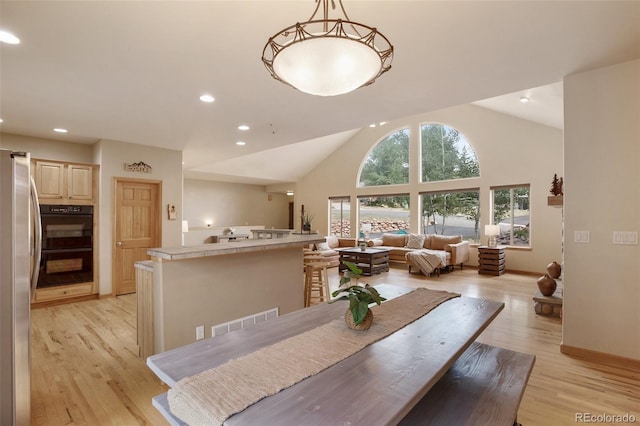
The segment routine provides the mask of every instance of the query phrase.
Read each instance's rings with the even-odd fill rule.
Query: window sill
[[[505,246],[503,247],[507,250],[524,251],[530,251],[533,249],[529,246],[525,247],[526,246],[512,246],[504,244],[498,244],[501,246]],[[476,249],[481,246],[485,246],[487,244],[475,243],[471,243],[469,247],[476,248]]]

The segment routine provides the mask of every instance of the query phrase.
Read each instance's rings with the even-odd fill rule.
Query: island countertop
[[[199,245],[148,249],[147,254],[158,259],[171,260],[179,260],[223,255],[254,252],[268,250],[297,247],[303,247],[313,243],[324,242],[326,238],[319,234],[311,234],[309,235],[297,235],[286,238],[274,239],[250,239],[246,240],[222,243],[203,244]]]

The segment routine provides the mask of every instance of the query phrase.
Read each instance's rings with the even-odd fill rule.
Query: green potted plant
[[[349,300],[349,307],[345,314],[345,322],[349,328],[357,330],[366,330],[371,326],[373,319],[373,314],[368,305],[375,302],[378,305],[387,298],[382,297],[375,288],[366,284],[363,286],[359,285],[358,281],[363,271],[355,264],[351,262],[342,260],[343,264],[348,267],[340,281],[340,288],[332,293],[332,297],[342,296],[329,302],[332,303],[338,300]],[[352,279],[355,279],[356,284],[352,285]]]

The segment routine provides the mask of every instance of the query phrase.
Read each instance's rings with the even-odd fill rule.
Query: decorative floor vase
[[[345,322],[348,328],[355,330],[365,330],[369,329],[372,324],[373,320],[373,315],[371,310],[369,309],[366,314],[364,320],[360,324],[356,325],[351,312],[348,308],[345,314]]]
[[[545,274],[537,280],[537,284],[540,291],[543,296],[550,296],[554,294],[557,285],[555,279],[550,276],[549,274]]]
[[[548,275],[552,278],[557,279],[560,277],[561,273],[561,265],[554,261],[546,266],[547,271]]]

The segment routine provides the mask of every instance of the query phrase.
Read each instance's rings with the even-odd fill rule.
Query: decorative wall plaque
[[[143,173],[151,173],[152,171],[152,167],[144,162],[141,161],[139,162],[129,164],[125,163],[124,166],[125,171]]]

